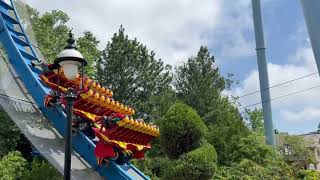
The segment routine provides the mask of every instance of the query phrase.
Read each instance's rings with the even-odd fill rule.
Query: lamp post
[[[69,37],[67,41],[67,45],[64,50],[59,53],[57,58],[55,59],[54,63],[58,68],[62,67],[64,75],[67,79],[72,80],[76,78],[78,73],[78,69],[82,67],[82,82],[81,87],[83,87],[83,67],[88,63],[83,57],[81,53],[76,49],[75,42],[73,35],[70,30]],[[71,163],[72,137],[72,131],[73,109],[73,104],[77,97],[77,94],[73,88],[69,88],[63,96],[67,103],[66,109],[67,117],[65,132],[65,152],[64,175],[64,180],[70,180]]]

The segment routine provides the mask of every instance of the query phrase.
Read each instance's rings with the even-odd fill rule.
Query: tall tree
[[[39,12],[37,10],[27,6],[28,11],[30,19],[34,32],[36,38],[41,52],[47,62],[51,62],[55,59],[59,52],[63,50],[66,45],[66,40],[68,37],[69,28],[66,24],[69,19],[68,15],[64,12],[60,10],[54,10],[50,12],[47,12],[40,16]]]
[[[96,76],[96,64],[98,60],[101,56],[101,53],[98,48],[99,41],[96,38],[90,31],[85,31],[83,34],[83,36],[78,38],[77,41],[78,50],[79,50],[86,60],[87,60],[88,64],[85,69],[85,74],[93,78]]]
[[[209,109],[217,98],[220,96],[220,92],[225,89],[227,85],[227,81],[220,75],[218,68],[214,67],[214,63],[215,61],[213,56],[211,56],[207,48],[202,46],[198,52],[196,57],[192,57],[188,59],[187,63],[183,64],[183,65],[176,68],[176,74],[174,84],[178,94],[178,97],[182,100],[188,105],[194,108],[198,113],[202,117],[209,112]]]
[[[258,135],[264,135],[264,129],[263,114],[262,110],[257,108],[253,110],[247,109],[245,109],[245,118],[247,122],[247,124],[252,131]]]
[[[218,68],[214,67],[214,57],[210,55],[209,50],[205,47],[200,47],[197,56],[189,58],[185,64],[176,68],[176,74],[174,83],[179,99],[195,109],[209,127],[208,141],[215,146],[218,156],[218,160],[220,164],[225,164],[232,163],[233,158],[232,155],[233,151],[236,151],[237,144],[241,138],[247,136],[248,130],[239,111],[228,98],[221,95],[222,91],[231,85],[232,81],[221,76]]]
[[[66,24],[69,20],[69,16],[64,12],[60,10],[54,10],[50,12],[47,12],[41,16],[36,9],[26,6],[30,17],[30,21],[40,50],[46,61],[52,63],[56,57],[63,49],[66,45],[66,41],[68,37],[68,33],[70,29]],[[91,31],[85,31],[82,36],[77,39],[77,45],[79,50],[88,62],[88,64],[85,69],[85,73],[90,77],[94,78],[96,74],[96,66],[97,60],[101,57],[101,53],[98,48],[99,41],[98,41]]]
[[[249,130],[243,121],[241,115],[236,107],[225,97],[221,97],[216,99],[214,104],[209,108],[209,113],[207,113],[203,119],[209,127],[208,141],[215,146],[218,156],[218,162],[223,165],[227,165],[232,164],[234,160],[233,153],[238,150],[238,144],[241,138],[245,137],[249,134]]]
[[[170,88],[169,84],[171,81],[171,76],[169,72],[170,66],[164,66],[162,61],[155,58],[155,53],[147,49],[145,45],[141,44],[137,39],[131,39],[126,35],[123,27],[121,26],[117,34],[115,33],[111,40],[107,45],[102,54],[102,56],[97,65],[97,80],[114,91],[114,98],[137,109],[138,115],[143,118],[148,120],[151,113],[155,107],[152,105],[156,104],[152,100],[154,97],[159,96],[166,90]]]

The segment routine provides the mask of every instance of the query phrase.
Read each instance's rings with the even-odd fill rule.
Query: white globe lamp
[[[78,73],[78,69],[81,68],[83,68],[83,66],[87,65],[87,62],[82,55],[76,48],[74,42],[75,44],[75,41],[73,37],[73,35],[70,31],[69,35],[69,39],[67,40],[68,44],[63,51],[60,52],[54,62],[58,67],[62,67],[64,74],[67,79],[72,80],[76,78]]]

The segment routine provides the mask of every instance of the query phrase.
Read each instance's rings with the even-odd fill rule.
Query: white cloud
[[[96,0],[86,1],[68,0],[70,1],[58,0],[54,1],[44,0],[26,0],[30,5],[38,9],[42,12],[54,9],[60,9],[66,12],[71,17],[70,24],[78,35],[85,30],[91,30],[101,41],[102,48],[105,44],[118,29],[120,24],[123,24],[130,37],[136,37],[151,49],[155,50],[156,54],[167,63],[173,65],[191,55],[195,54],[200,46],[203,45],[222,48],[222,53],[223,59],[235,59],[238,57],[246,57],[252,55],[253,49],[253,45],[252,40],[247,39],[244,35],[245,31],[252,30],[252,19],[251,14],[250,1],[246,0],[231,1],[219,0],[205,0],[201,1],[181,0],[174,1],[164,0],[151,1],[147,0],[129,1],[131,0],[116,0],[102,1]],[[213,48],[214,52],[217,49]]]
[[[291,110],[284,110],[281,112],[281,116],[286,120],[291,123],[304,123],[309,122],[311,121],[316,123],[319,122],[320,118],[320,108],[308,107],[299,111],[298,109],[297,111]]]
[[[270,86],[271,86],[290,80],[310,74],[317,72],[311,48],[301,48],[297,50],[295,55],[290,57],[291,63],[283,65],[268,63],[269,78]],[[309,91],[308,91],[297,94],[291,96],[285,97],[285,100],[280,100],[272,101],[272,105],[274,109],[279,110],[282,108],[298,107],[310,105],[316,106],[320,106],[317,100],[317,97],[320,97],[320,93],[319,89],[314,89]],[[311,76],[286,84],[270,89],[271,98],[274,98],[315,86],[320,84],[320,79],[318,74],[316,74]],[[234,95],[240,96],[249,92],[260,89],[259,86],[258,70],[252,70],[243,82],[241,86],[237,87],[233,92]],[[256,93],[256,94],[241,98],[240,102],[245,106],[256,103],[261,101],[260,93]]]
[[[271,102],[274,114],[280,113],[280,119],[290,122],[302,123],[306,121],[311,121],[316,122],[316,120],[320,120],[320,106],[319,102],[320,94],[320,88],[317,88],[299,93],[277,100]],[[315,62],[311,48],[299,48],[295,55],[290,56],[288,64],[281,65],[277,64],[268,63],[269,78],[270,86],[286,81],[317,72]],[[283,85],[270,89],[271,98],[274,98],[288,94],[302,90],[319,85],[320,85],[320,79],[318,74],[316,74],[311,76]],[[240,96],[246,93],[259,89],[259,84],[258,71],[256,70],[252,70],[242,84],[233,91],[234,95]],[[256,103],[261,101],[259,93],[239,99],[243,106],[245,106]]]

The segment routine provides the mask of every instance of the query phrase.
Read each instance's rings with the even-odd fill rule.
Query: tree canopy
[[[5,156],[1,158],[0,163],[0,179],[4,179],[11,180],[20,179],[25,172],[27,163],[25,159],[22,157],[21,153],[17,151],[12,151],[14,152],[11,152]]]
[[[78,38],[77,41],[78,49],[83,56],[87,61],[88,63],[86,67],[85,68],[85,74],[91,77],[95,78],[96,74],[96,64],[98,60],[101,56],[101,53],[98,48],[99,41],[96,38],[90,31],[85,31],[83,34],[83,36]]]
[[[70,29],[66,24],[70,18],[66,13],[60,10],[54,10],[50,12],[47,12],[42,15],[35,9],[34,9],[27,5],[27,9],[30,17],[30,21],[32,25],[37,42],[40,50],[45,59],[44,60],[48,62],[53,62],[59,53],[63,50],[66,45],[66,41],[68,38],[68,33]]]
[[[206,145],[204,146],[199,148],[185,154],[178,160],[173,162],[171,166],[169,165],[167,170],[164,175],[164,179],[185,180],[183,179],[197,180],[201,179],[202,180],[207,180],[211,179],[214,172],[216,168],[217,159],[217,155],[215,149],[212,145]]]
[[[47,12],[42,15],[41,16],[37,10],[27,6],[27,9],[30,16],[30,21],[40,50],[46,62],[52,63],[59,53],[66,47],[66,41],[69,37],[68,36],[69,31],[73,28],[68,27],[67,24],[70,18],[66,13],[60,10],[54,10],[50,12]],[[95,64],[96,66],[97,60],[101,57],[101,53],[98,47],[99,42],[93,34],[93,33],[89,31],[85,31],[82,36],[76,39],[78,49],[81,53],[88,63],[85,69],[85,73],[89,76],[94,78],[96,71]]]
[[[177,92],[178,97],[184,102],[188,105],[195,109],[202,118],[208,112],[211,106],[215,103],[215,99],[220,96],[221,91],[225,89],[227,85],[226,80],[221,76],[218,68],[214,67],[214,57],[210,55],[209,51],[205,46],[201,46],[197,54],[197,56],[189,58],[187,62],[182,65],[177,67],[176,69],[174,85]]]
[[[249,127],[253,132],[257,133],[257,135],[264,135],[264,124],[263,113],[261,109],[257,109],[257,108],[253,110],[245,109],[245,118]]]
[[[149,51],[146,46],[142,44],[136,39],[130,39],[125,33],[125,29],[121,26],[118,32],[114,34],[111,40],[103,51],[102,54],[102,58],[98,61],[97,72],[97,80],[105,86],[111,88],[114,92],[114,98],[137,109],[137,116],[141,117],[148,121],[149,116],[155,107],[153,105],[157,102],[151,101],[156,97],[161,95],[166,90],[170,88],[171,76],[169,72],[170,66],[164,66],[161,59],[156,59],[154,51]]]
[[[224,165],[229,164],[233,162],[233,155],[232,157],[233,152],[238,151],[237,146],[241,138],[247,137],[249,135],[249,131],[243,120],[241,115],[238,110],[228,99],[224,97],[220,97],[216,102],[210,112],[208,112],[204,118],[205,121],[208,125],[209,130],[208,137],[208,141],[215,146],[216,150],[217,150],[219,163]]]

